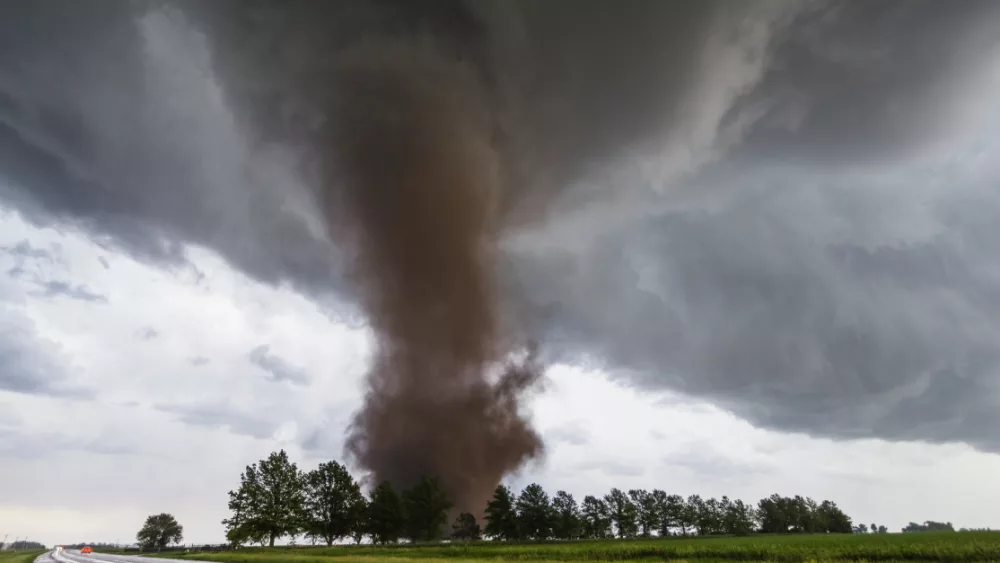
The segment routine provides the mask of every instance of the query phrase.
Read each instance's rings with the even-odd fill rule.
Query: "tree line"
[[[16,541],[4,543],[5,542],[0,542],[0,550],[28,551],[29,550],[45,550],[46,546],[38,542],[22,540],[16,540]]]
[[[864,534],[868,533],[877,534],[881,534],[888,533],[887,527],[883,525],[877,525],[873,523],[869,526],[863,523],[854,527],[854,533],[859,534]]]
[[[809,498],[772,495],[753,505],[724,496],[719,499],[691,495],[686,498],[660,490],[623,490],[615,488],[602,497],[586,495],[580,503],[564,490],[551,497],[539,484],[531,484],[518,494],[500,484],[484,508],[482,527],[474,513],[460,513],[450,524],[447,517],[453,506],[437,478],[425,477],[408,489],[398,491],[388,482],[379,483],[367,496],[345,467],[335,461],[322,463],[315,469],[302,472],[283,450],[245,468],[240,477],[240,487],[228,493],[231,516],[223,521],[228,541],[235,546],[246,544],[273,545],[278,538],[303,536],[308,542],[331,544],[349,538],[359,543],[366,537],[376,544],[394,543],[400,540],[431,541],[448,537],[460,540],[492,539],[503,541],[561,539],[584,539],[713,535],[729,535],[809,533],[855,533],[851,519],[832,501],[817,502]]]
[[[901,530],[905,533],[916,532],[941,531],[947,531],[954,532],[955,530],[951,522],[946,522],[944,523],[932,521],[926,521],[922,524],[911,522]]]

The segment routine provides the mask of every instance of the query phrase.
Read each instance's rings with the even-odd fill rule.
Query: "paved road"
[[[79,550],[55,550],[46,553],[36,558],[35,563],[172,563],[190,563],[190,559],[183,560],[156,558],[150,558],[134,555],[123,555],[99,553],[85,554],[81,554]]]

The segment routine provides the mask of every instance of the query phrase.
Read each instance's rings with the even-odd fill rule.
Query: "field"
[[[731,561],[832,562],[850,561],[889,562],[914,561],[1000,561],[1000,532],[954,532],[902,534],[850,535],[760,536],[741,538],[724,538],[561,542],[507,545],[488,542],[381,547],[366,546],[247,548],[234,552],[179,555],[175,553],[167,557],[197,559],[228,563],[413,563],[509,561],[563,562],[584,561],[683,561],[698,563]]]
[[[4,550],[0,552],[0,563],[32,563],[34,559],[45,552],[42,551],[20,551]]]

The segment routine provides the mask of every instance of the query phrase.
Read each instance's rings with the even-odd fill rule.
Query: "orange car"
[[[81,554],[88,554],[92,553],[92,548],[90,547],[83,547],[81,550]]]

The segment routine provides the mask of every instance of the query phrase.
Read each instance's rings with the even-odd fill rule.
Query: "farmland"
[[[197,559],[226,563],[388,563],[452,561],[677,561],[704,562],[739,561],[947,561],[1000,561],[1000,532],[946,533],[762,536],[735,538],[614,540],[509,544],[488,542],[391,546],[387,547],[358,546],[253,548],[226,553],[210,553],[170,554],[169,557]]]
[[[3,550],[0,553],[0,563],[32,563],[35,559],[37,557],[45,552],[42,551],[25,551]]]

